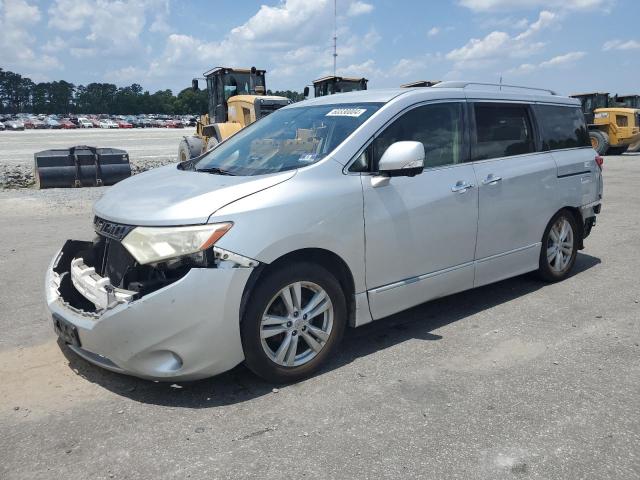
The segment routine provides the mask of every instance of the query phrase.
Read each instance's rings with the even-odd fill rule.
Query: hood
[[[94,205],[94,214],[104,219],[118,223],[149,226],[201,224],[206,223],[210,215],[219,209],[239,199],[281,183],[295,176],[296,171],[292,170],[276,174],[256,176],[231,176],[179,170],[176,163],[131,177],[112,186]]]

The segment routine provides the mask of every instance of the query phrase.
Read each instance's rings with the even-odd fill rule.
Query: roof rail
[[[444,81],[433,86],[432,88],[461,88],[463,89],[470,85],[491,86],[503,88],[516,88],[520,89],[540,91],[545,92],[551,95],[558,95],[555,91],[549,89],[530,87],[515,85],[496,83],[473,82],[459,81]]]

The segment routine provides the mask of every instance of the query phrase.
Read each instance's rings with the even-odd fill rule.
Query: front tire
[[[578,248],[578,225],[573,214],[567,210],[560,210],[552,219],[549,223],[545,231],[543,236],[539,262],[539,267],[538,274],[544,280],[550,282],[557,282],[565,279],[569,274],[575,264]]]
[[[258,375],[271,382],[280,383],[294,382],[307,377],[317,371],[326,360],[332,356],[343,336],[347,321],[347,312],[345,296],[336,277],[321,266],[309,263],[295,263],[266,274],[251,293],[241,324],[241,338],[247,366]]]

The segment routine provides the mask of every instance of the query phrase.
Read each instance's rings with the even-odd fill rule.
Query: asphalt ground
[[[274,390],[241,366],[221,376],[193,383],[154,383],[104,371],[83,361],[57,343],[43,299],[43,277],[50,258],[66,238],[92,238],[90,204],[104,189],[34,191],[30,190],[0,190],[0,479],[186,479],[244,478],[395,479],[640,479],[640,226],[640,155],[605,158],[605,197],[602,215],[578,258],[573,276],[553,286],[526,275],[433,302],[348,332],[338,355],[322,372],[311,379]]]
[[[194,127],[179,129],[156,128],[134,129],[102,129],[44,130],[6,131],[0,132],[0,165],[27,165],[32,166],[34,161],[33,154],[37,151],[60,148],[67,148],[77,145],[86,145],[100,147],[120,148],[128,151],[132,162],[144,162],[148,161],[159,162],[176,161],[179,141],[185,135],[190,135],[194,133]]]

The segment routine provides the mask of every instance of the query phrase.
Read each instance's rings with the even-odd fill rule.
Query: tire
[[[191,155],[189,147],[185,139],[182,139],[179,145],[178,152],[178,160],[179,162],[183,162],[190,159]]]
[[[323,267],[310,263],[295,263],[268,273],[260,279],[250,295],[241,323],[241,338],[247,366],[259,376],[270,382],[279,383],[294,382],[310,376],[320,368],[325,361],[333,355],[343,336],[347,321],[347,312],[345,296],[336,277]],[[308,317],[305,311],[317,313]]]
[[[589,135],[591,140],[592,146],[597,153],[602,156],[606,155],[610,147],[608,135],[603,132],[599,130],[590,130]]]
[[[202,153],[202,140],[197,137],[192,137],[188,142],[186,138],[182,139],[179,145],[178,152],[178,161],[182,162],[198,156]]]
[[[578,250],[579,234],[578,225],[574,216],[569,210],[561,210],[551,219],[544,232],[540,254],[538,274],[542,279],[548,282],[557,282],[565,279],[569,274],[574,266]],[[565,231],[565,228],[570,229]]]
[[[621,155],[625,153],[628,149],[628,145],[623,147],[610,147],[607,153],[609,155]]]

